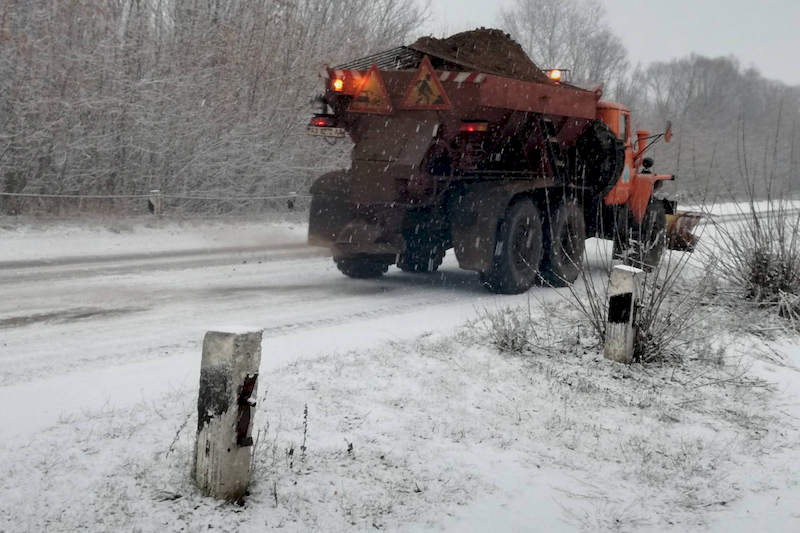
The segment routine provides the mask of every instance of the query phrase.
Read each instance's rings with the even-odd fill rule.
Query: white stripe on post
[[[618,265],[613,267],[611,274],[608,292],[609,300],[604,356],[609,359],[623,363],[631,363],[633,359],[634,345],[636,333],[635,322],[644,271],[640,269],[624,265]]]
[[[463,83],[471,73],[469,72],[461,72],[455,77],[454,81],[458,83]]]
[[[198,425],[194,459],[193,476],[199,488],[205,495],[229,501],[235,501],[243,497],[250,481],[252,454],[252,429],[258,376],[261,354],[262,331],[240,330],[235,328],[222,331],[210,331],[204,336],[198,402]]]

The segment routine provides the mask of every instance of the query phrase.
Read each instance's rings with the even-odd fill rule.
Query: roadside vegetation
[[[742,180],[732,186],[735,219],[709,220],[696,254],[668,253],[645,275],[636,320],[638,334],[633,365],[616,364],[603,358],[609,275],[615,259],[610,242],[587,246],[585,266],[575,284],[563,289],[532,288],[526,306],[481,308],[475,320],[453,335],[426,334],[413,342],[390,342],[370,351],[320,354],[264,372],[257,401],[253,483],[247,498],[234,507],[200,496],[190,477],[197,411],[195,383],[126,410],[100,405],[96,410],[71,413],[30,440],[0,443],[0,530],[233,531],[329,531],[431,529],[461,530],[476,523],[474,512],[499,520],[512,512],[589,531],[689,531],[738,524],[729,509],[754,494],[768,499],[751,529],[760,529],[800,487],[797,463],[800,435],[797,389],[800,355],[775,341],[797,342],[800,331],[800,212],[790,196],[796,181],[797,114],[782,122],[780,109],[799,109],[800,93],[740,67],[735,60],[691,57],[641,68],[613,80],[616,96],[658,118],[675,118],[680,144],[664,156],[691,192],[724,187],[738,166]],[[427,15],[411,1],[167,2],[171,9],[156,11],[153,3],[17,1],[11,14],[0,11],[0,79],[0,109],[10,110],[0,141],[0,193],[136,194],[157,187],[173,191],[255,195],[301,191],[318,171],[346,160],[344,151],[321,143],[312,150],[297,141],[316,82],[308,73],[322,59],[334,62],[405,41]],[[533,5],[563,17],[576,1],[518,0],[504,18],[523,35],[535,23],[513,9]],[[0,214],[60,211],[61,202],[0,197]],[[727,137],[741,108],[760,117],[751,130],[766,144],[754,147]],[[183,205],[190,212],[228,212],[234,205],[204,201]],[[625,50],[613,45],[613,71],[628,68]],[[749,154],[763,149],[763,171],[755,172]],[[776,114],[779,118],[775,136],[760,135]],[[574,41],[557,48],[581,53]],[[785,524],[798,517],[790,502]]]
[[[800,203],[782,199],[768,199],[761,201],[751,199],[747,205],[739,208],[739,220],[724,225],[719,223],[715,228],[720,249],[718,270],[723,281],[728,285],[732,298],[738,298],[747,305],[754,305],[782,318],[794,329],[800,331],[800,244]]]
[[[687,338],[692,339],[702,334],[694,329],[699,315],[703,311],[702,305],[713,286],[709,269],[698,269],[691,265],[691,254],[667,250],[659,263],[653,268],[644,270],[634,322],[635,332],[633,361],[640,363],[679,361],[683,358]],[[597,243],[591,268],[583,270],[576,284],[570,287],[567,302],[580,311],[583,320],[590,325],[600,348],[605,342],[609,300],[608,293],[610,275],[614,264],[619,264],[603,243]]]
[[[0,214],[144,213],[147,204],[140,200],[85,198],[89,195],[146,195],[151,189],[200,199],[172,198],[165,206],[165,213],[237,213],[275,210],[276,202],[254,198],[307,192],[313,177],[347,165],[349,145],[309,139],[303,133],[321,86],[316,74],[325,63],[333,65],[413,41],[432,19],[425,3],[411,0],[307,0],[297,1],[145,0],[136,2],[33,0],[0,6],[0,103],[4,123],[0,135]],[[780,146],[776,179],[795,188],[800,136],[793,134],[799,119],[800,92],[728,57],[713,58],[696,55],[634,67],[619,36],[613,32],[599,0],[514,0],[501,10],[501,24],[539,66],[569,68],[574,83],[605,83],[605,98],[629,106],[644,126],[673,121],[677,142],[653,149],[660,170],[677,174],[676,188],[687,193],[728,190],[737,171],[736,123],[745,115],[752,162],[772,151],[774,122],[781,112],[786,131],[776,140]],[[5,197],[1,194],[57,195],[61,197]]]
[[[661,531],[703,530],[726,519],[725,511],[740,499],[767,486],[790,487],[797,469],[788,468],[800,436],[785,407],[778,410],[772,384],[744,368],[748,360],[729,352],[723,365],[715,359],[714,343],[696,345],[695,358],[678,365],[621,365],[605,360],[594,346],[591,330],[576,319],[578,312],[552,297],[540,308],[523,309],[521,319],[553,326],[534,349],[498,352],[476,327],[467,327],[454,336],[431,334],[416,341],[390,344],[375,350],[330,354],[294,363],[264,374],[256,419],[255,469],[250,493],[241,505],[226,505],[198,495],[190,476],[196,421],[195,388],[183,389],[125,410],[105,408],[77,414],[39,435],[37,440],[3,448],[0,461],[5,473],[0,521],[32,530],[69,531],[101,524],[104,529],[258,531],[280,528],[287,531],[327,531],[424,529],[465,530],[488,517],[544,520],[570,530],[633,531],[646,527]],[[716,319],[703,324],[717,333],[722,331]]]
[[[576,283],[556,296],[530,294],[536,305],[483,311],[478,320],[480,338],[503,354],[527,361],[534,380],[554,374],[570,387],[570,401],[594,390],[598,404],[603,404],[602,396],[621,394],[632,399],[645,381],[649,399],[633,401],[641,408],[661,410],[656,419],[635,421],[648,430],[620,438],[619,449],[630,472],[612,474],[629,479],[631,474],[650,490],[676,491],[684,496],[671,501],[677,514],[692,512],[702,525],[706,510],[722,510],[748,495],[747,482],[739,478],[735,467],[719,462],[728,452],[716,447],[721,441],[748,449],[740,464],[750,464],[763,453],[782,455],[797,447],[786,443],[774,447],[783,423],[791,433],[798,430],[794,411],[778,407],[794,389],[784,384],[793,380],[799,361],[788,346],[796,346],[798,337],[798,257],[798,206],[783,198],[769,201],[751,200],[745,207],[733,208],[738,218],[706,223],[697,253],[667,252],[658,266],[645,274],[636,324],[638,328],[634,364],[621,365],[602,358],[608,303],[608,281],[612,263],[610,246],[589,247],[584,270]],[[645,508],[633,503],[617,524],[623,530],[655,525]],[[699,424],[712,431],[688,430],[679,423],[698,411],[709,417]],[[596,515],[582,515],[582,527],[601,530],[612,527]],[[625,375],[611,386],[605,379],[605,368],[613,368]],[[579,380],[574,377],[575,364],[593,368]],[[574,444],[562,442],[566,450],[574,450]],[[774,382],[770,376],[777,371],[781,375]],[[663,522],[655,527],[665,530],[669,527]],[[674,444],[681,452],[669,452]]]

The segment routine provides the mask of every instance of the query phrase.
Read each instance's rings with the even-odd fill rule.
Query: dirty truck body
[[[325,71],[324,113],[316,114],[308,128],[311,135],[350,136],[354,144],[350,169],[324,174],[313,183],[308,242],[330,248],[338,268],[348,276],[360,278],[379,277],[392,263],[409,272],[432,272],[439,266],[446,250],[453,248],[460,267],[478,272],[488,289],[502,293],[519,293],[542,281],[556,286],[571,283],[579,274],[586,238],[594,236],[616,240],[614,252],[646,267],[658,261],[665,242],[666,215],[674,210],[674,204],[653,198],[659,183],[673,176],[652,174],[643,156],[650,132],[630,132],[630,110],[620,105],[600,101],[601,93],[543,79],[526,81],[477,70],[450,60],[404,47]]]

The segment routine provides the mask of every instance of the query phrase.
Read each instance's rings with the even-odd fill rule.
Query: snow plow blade
[[[700,212],[684,211],[678,211],[673,214],[667,214],[667,247],[671,250],[684,251],[693,252],[699,238],[695,235],[692,232],[704,215]]]

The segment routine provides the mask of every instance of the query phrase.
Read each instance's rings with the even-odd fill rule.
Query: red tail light
[[[460,132],[486,132],[488,129],[488,122],[484,121],[465,121],[461,123]]]
[[[334,115],[315,115],[311,120],[310,125],[317,127],[336,127],[336,121]]]

